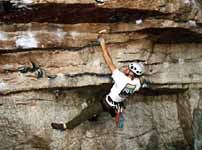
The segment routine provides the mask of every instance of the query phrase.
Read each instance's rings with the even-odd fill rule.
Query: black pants
[[[66,124],[67,129],[72,129],[74,128],[83,122],[94,117],[96,115],[98,115],[103,112],[106,111],[110,113],[112,117],[115,117],[115,108],[110,106],[106,101],[105,99],[101,101],[99,101],[96,103],[89,106],[81,111],[80,114],[79,114],[74,118],[68,122]]]
[[[104,110],[110,113],[112,117],[115,117],[116,113],[116,111],[117,111],[115,107],[111,107],[107,102],[106,100],[103,100],[102,102],[103,108]],[[108,99],[109,102],[110,101],[115,105],[125,109],[125,106],[123,102],[118,102],[120,103],[116,102],[115,102],[108,96],[107,100]]]

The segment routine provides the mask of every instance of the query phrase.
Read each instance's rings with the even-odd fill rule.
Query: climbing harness
[[[116,127],[123,128],[124,126],[124,119],[123,110],[125,107],[123,102],[117,102],[113,101],[109,95],[106,96],[106,101],[111,108],[113,108],[113,109],[115,112],[115,121]]]

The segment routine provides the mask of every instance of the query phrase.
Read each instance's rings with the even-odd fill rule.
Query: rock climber
[[[119,70],[114,64],[111,57],[108,49],[105,43],[102,32],[98,35],[98,41],[99,41],[104,59],[112,74],[112,77],[114,81],[114,85],[112,87],[110,91],[103,100],[99,104],[95,104],[86,108],[77,116],[68,122],[66,123],[53,123],[51,124],[52,128],[62,130],[68,129],[72,129],[84,121],[85,121],[92,118],[100,113],[104,111],[106,111],[110,113],[112,117],[115,117],[117,127],[121,127],[119,125],[118,126],[121,115],[123,118],[122,114],[123,110],[125,107],[123,102],[132,94],[140,89],[142,81],[141,78],[144,73],[144,68],[143,64],[136,62],[135,62],[123,67]]]

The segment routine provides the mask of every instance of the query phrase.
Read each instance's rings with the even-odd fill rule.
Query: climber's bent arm
[[[100,39],[100,43],[102,50],[103,56],[106,63],[107,64],[111,71],[112,72],[117,68],[113,63],[112,59],[109,53],[108,49],[105,44],[105,40],[102,38]]]

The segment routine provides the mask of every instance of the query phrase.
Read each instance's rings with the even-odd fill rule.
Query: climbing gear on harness
[[[121,112],[120,115],[119,124],[119,128],[123,128],[124,126],[124,119],[123,112]]]
[[[106,101],[108,104],[109,105],[112,107],[115,107],[117,105],[114,103],[117,103],[113,101],[109,95],[106,96]]]
[[[138,76],[140,76],[144,74],[144,68],[143,64],[139,63],[130,63],[132,64],[128,64],[130,65],[128,66],[130,70]]]
[[[116,125],[116,127],[119,127],[120,114],[120,112],[118,111],[116,111],[115,121]]]
[[[123,112],[123,108],[125,108],[123,102],[115,102],[111,99],[109,95],[106,96],[106,101],[110,107],[112,107],[114,109],[115,113],[115,121],[116,127],[123,128],[124,126],[124,121]]]
[[[115,119],[116,127],[123,128],[124,126],[124,121],[123,110],[121,106],[119,106],[116,110],[116,114]]]
[[[109,106],[117,108],[118,107],[126,108],[125,107],[125,106],[123,102],[117,102],[113,101],[109,95],[107,95],[106,98],[106,102],[107,102]]]

